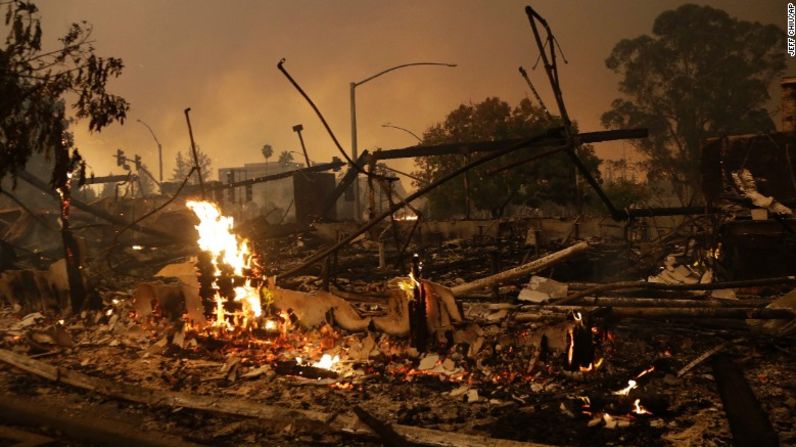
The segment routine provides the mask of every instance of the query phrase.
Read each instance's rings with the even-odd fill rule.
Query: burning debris
[[[615,206],[586,162],[587,143],[649,136],[645,128],[578,133],[566,110],[558,75],[558,43],[545,19],[530,7],[525,10],[558,108],[558,117],[547,109],[524,69],[519,69],[541,106],[537,130],[517,139],[419,146],[347,156],[317,107],[280,61],[277,67],[311,105],[347,162],[312,163],[298,126],[306,167],[279,158],[284,171],[241,179],[229,168],[227,183],[204,179],[187,109],[193,163],[181,184],[159,185],[169,196],[86,204],[71,196],[72,168],[56,190],[61,228],[16,200],[19,209],[0,211],[0,363],[0,390],[32,398],[30,402],[0,402],[0,437],[33,420],[39,407],[71,409],[63,414],[46,413],[47,424],[34,424],[37,436],[49,439],[62,433],[91,444],[113,439],[132,446],[152,442],[126,425],[116,430],[94,427],[71,413],[76,406],[136,422],[177,446],[187,440],[207,445],[398,445],[542,447],[556,445],[722,445],[760,438],[771,444],[795,442],[796,399],[783,399],[794,387],[792,354],[796,304],[794,267],[778,259],[777,275],[761,275],[754,262],[739,263],[740,253],[755,247],[742,236],[750,227],[789,247],[793,205],[780,180],[769,182],[755,161],[738,160],[733,138],[706,148],[707,188],[718,190],[702,208],[643,208]],[[572,218],[540,217],[537,212],[486,221],[469,219],[471,182],[483,177],[466,174],[527,151],[489,175],[553,155],[566,154],[576,170],[575,190],[588,183],[615,222],[581,213]],[[466,161],[437,177],[417,178],[417,190],[403,197],[383,161],[403,157],[461,157]],[[462,174],[467,220],[434,222],[416,200]],[[290,178],[294,184],[290,207],[270,209],[277,218],[251,213],[255,185]],[[64,240],[30,249],[32,222]],[[354,222],[334,222],[339,200],[351,188]],[[360,177],[367,176],[368,221],[359,223]],[[19,177],[43,192],[54,192],[36,177],[24,171]],[[493,197],[502,203],[499,216],[515,197]],[[550,188],[550,179],[533,179],[538,188]],[[121,166],[129,161],[119,149],[116,157]],[[295,222],[283,223],[294,206]],[[272,147],[265,146],[266,172]],[[328,172],[347,166],[339,178]],[[376,184],[387,197],[377,201]],[[131,180],[109,175],[110,182]]]
[[[622,316],[626,310],[644,310],[668,300],[680,307],[712,305],[738,310],[750,305],[749,288],[735,288],[735,301],[692,293],[671,298],[639,296],[638,282],[626,294],[621,287],[601,298],[594,284],[563,283],[532,276],[536,289],[552,293],[544,301],[521,299],[523,278],[566,263],[572,256],[599,249],[599,244],[578,243],[513,268],[464,282],[455,275],[443,276],[439,284],[428,279],[435,270],[417,254],[407,274],[367,284],[368,289],[298,291],[278,286],[273,276],[275,256],[239,235],[235,222],[210,201],[187,201],[185,205],[195,216],[197,256],[158,269],[154,279],[129,285],[132,292],[108,290],[101,295],[105,307],[53,320],[41,312],[17,320],[13,309],[0,318],[4,349],[1,359],[29,372],[49,379],[47,357],[56,358],[67,383],[79,388],[102,389],[112,397],[151,404],[152,395],[171,396],[157,405],[177,406],[203,411],[206,399],[222,400],[222,412],[232,417],[257,417],[284,424],[294,411],[305,411],[291,433],[314,433],[319,420],[330,443],[339,442],[340,433],[372,433],[378,425],[365,422],[367,429],[355,428],[360,415],[330,425],[318,414],[332,408],[313,401],[319,396],[340,406],[370,406],[370,417],[393,419],[396,432],[413,439],[430,441],[436,434],[412,431],[436,418],[448,422],[430,424],[437,428],[463,423],[487,438],[461,437],[461,442],[478,444],[493,436],[549,443],[551,438],[538,428],[553,423],[573,430],[571,435],[558,435],[554,443],[569,444],[600,429],[640,443],[657,442],[664,430],[672,431],[691,415],[692,398],[678,392],[686,381],[692,387],[704,387],[701,375],[688,372],[700,365],[695,353],[716,336],[712,329],[692,328],[678,336],[679,318],[653,328]],[[653,282],[644,282],[664,290],[703,285],[695,281]],[[130,395],[117,388],[132,381],[143,388],[145,395]],[[287,405],[290,409],[252,410],[264,404],[248,399],[260,399],[267,405]],[[424,257],[438,264],[444,248],[437,252],[427,250]],[[680,264],[668,261],[663,271],[675,272]],[[695,330],[707,335],[698,342],[690,336]],[[508,302],[488,302],[493,297],[514,297]],[[674,366],[693,361],[679,375]],[[772,300],[760,298],[753,302],[758,308]],[[130,360],[119,361],[121,352],[129,352]],[[779,315],[759,313],[758,317],[785,318]],[[528,420],[515,428],[519,414]],[[243,433],[264,433],[241,427]],[[483,293],[498,288],[498,296]],[[739,349],[723,343],[721,349]]]

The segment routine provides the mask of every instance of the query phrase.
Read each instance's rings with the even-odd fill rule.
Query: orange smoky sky
[[[277,61],[286,57],[286,67],[322,110],[344,147],[350,149],[349,84],[397,64],[421,61],[458,63],[458,68],[412,67],[395,71],[357,88],[359,149],[407,147],[416,143],[411,134],[381,126],[387,122],[419,134],[460,104],[496,96],[513,104],[531,93],[516,68],[525,65],[548,107],[554,104],[542,67],[530,71],[537,54],[524,8],[526,1],[416,0],[393,1],[249,0],[40,0],[45,40],[53,42],[72,22],[85,20],[94,26],[93,36],[98,54],[123,58],[126,66],[123,75],[110,83],[111,91],[126,98],[132,105],[126,122],[91,135],[83,122],[74,127],[77,143],[96,175],[119,173],[112,154],[120,147],[130,156],[138,153],[157,177],[157,146],[146,128],[136,120],[148,122],[163,145],[164,179],[170,179],[176,153],[190,147],[183,110],[189,106],[197,144],[212,157],[214,179],[218,168],[262,161],[261,146],[271,144],[276,155],[285,150],[300,151],[299,141],[291,126],[301,123],[311,160],[328,161],[338,152],[310,108],[276,68]],[[570,114],[584,131],[601,130],[600,116],[617,96],[618,77],[604,66],[604,61],[617,41],[650,32],[654,18],[663,11],[678,7],[683,1],[639,1],[635,0],[567,1],[546,0],[530,2],[550,23],[569,63],[560,67],[561,83]],[[726,10],[729,14],[742,19],[785,26],[786,1],[715,0],[703,3]],[[630,144],[615,142],[596,145],[599,156],[606,158],[634,157]],[[392,167],[411,171],[413,160],[390,161]],[[772,87],[772,113],[778,105],[779,88]]]

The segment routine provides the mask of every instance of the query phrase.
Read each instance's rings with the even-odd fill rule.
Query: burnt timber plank
[[[717,354],[711,362],[717,386],[731,430],[733,437],[733,445],[737,447],[774,447],[779,446],[778,437],[755,395],[744,377],[741,369],[725,354]]]

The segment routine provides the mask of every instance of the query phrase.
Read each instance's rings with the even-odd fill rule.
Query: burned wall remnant
[[[788,133],[796,132],[796,77],[786,77],[781,80],[782,94],[782,131]]]
[[[744,279],[792,274],[796,273],[796,227],[791,211],[796,204],[796,134],[789,132],[771,134],[731,136],[709,140],[703,148],[701,171],[703,176],[703,191],[708,206],[715,206],[733,215],[733,219],[721,225],[722,258],[731,279]],[[754,196],[747,190],[738,181],[743,176],[754,184]],[[787,101],[783,101],[783,108],[788,109]]]
[[[325,198],[334,192],[335,186],[335,178],[334,174],[328,173],[308,173],[303,175],[297,175],[293,177],[293,188],[295,204],[295,214],[297,223],[309,223],[318,219],[333,220],[336,218],[336,210],[333,206],[327,210]]]
[[[703,191],[708,204],[718,204],[723,200],[739,201],[739,197],[735,197],[736,189],[731,175],[746,169],[755,177],[757,189],[761,194],[771,197],[791,208],[796,202],[796,135],[784,132],[780,133],[755,135],[737,135],[708,140],[703,148],[701,168],[703,179]]]

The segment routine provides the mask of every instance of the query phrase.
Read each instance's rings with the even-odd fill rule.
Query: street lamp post
[[[397,129],[403,131],[407,133],[413,137],[419,142],[417,143],[422,143],[422,139],[415,133],[408,129],[401,127],[393,125],[390,123],[386,123],[381,125],[383,126],[381,127]]]
[[[435,66],[456,67],[456,64],[433,62],[415,62],[395,66],[384,70],[362,80],[358,82],[350,82],[350,102],[351,124],[351,135],[352,159],[356,162],[358,158],[357,131],[356,114],[356,98],[355,91],[356,87],[392,71],[407,67],[430,65]],[[358,174],[354,182],[354,193],[355,203],[354,207],[357,221],[360,217],[360,206],[359,189]]]
[[[298,135],[301,145],[307,168],[308,167],[310,167],[310,161],[304,142],[302,135],[303,125],[301,124],[297,124],[292,128]]]
[[[163,179],[163,171],[162,150],[162,146],[151,127],[146,123],[140,119],[136,120],[143,125],[148,129],[156,143],[158,147],[159,161],[159,181],[162,185]]]

